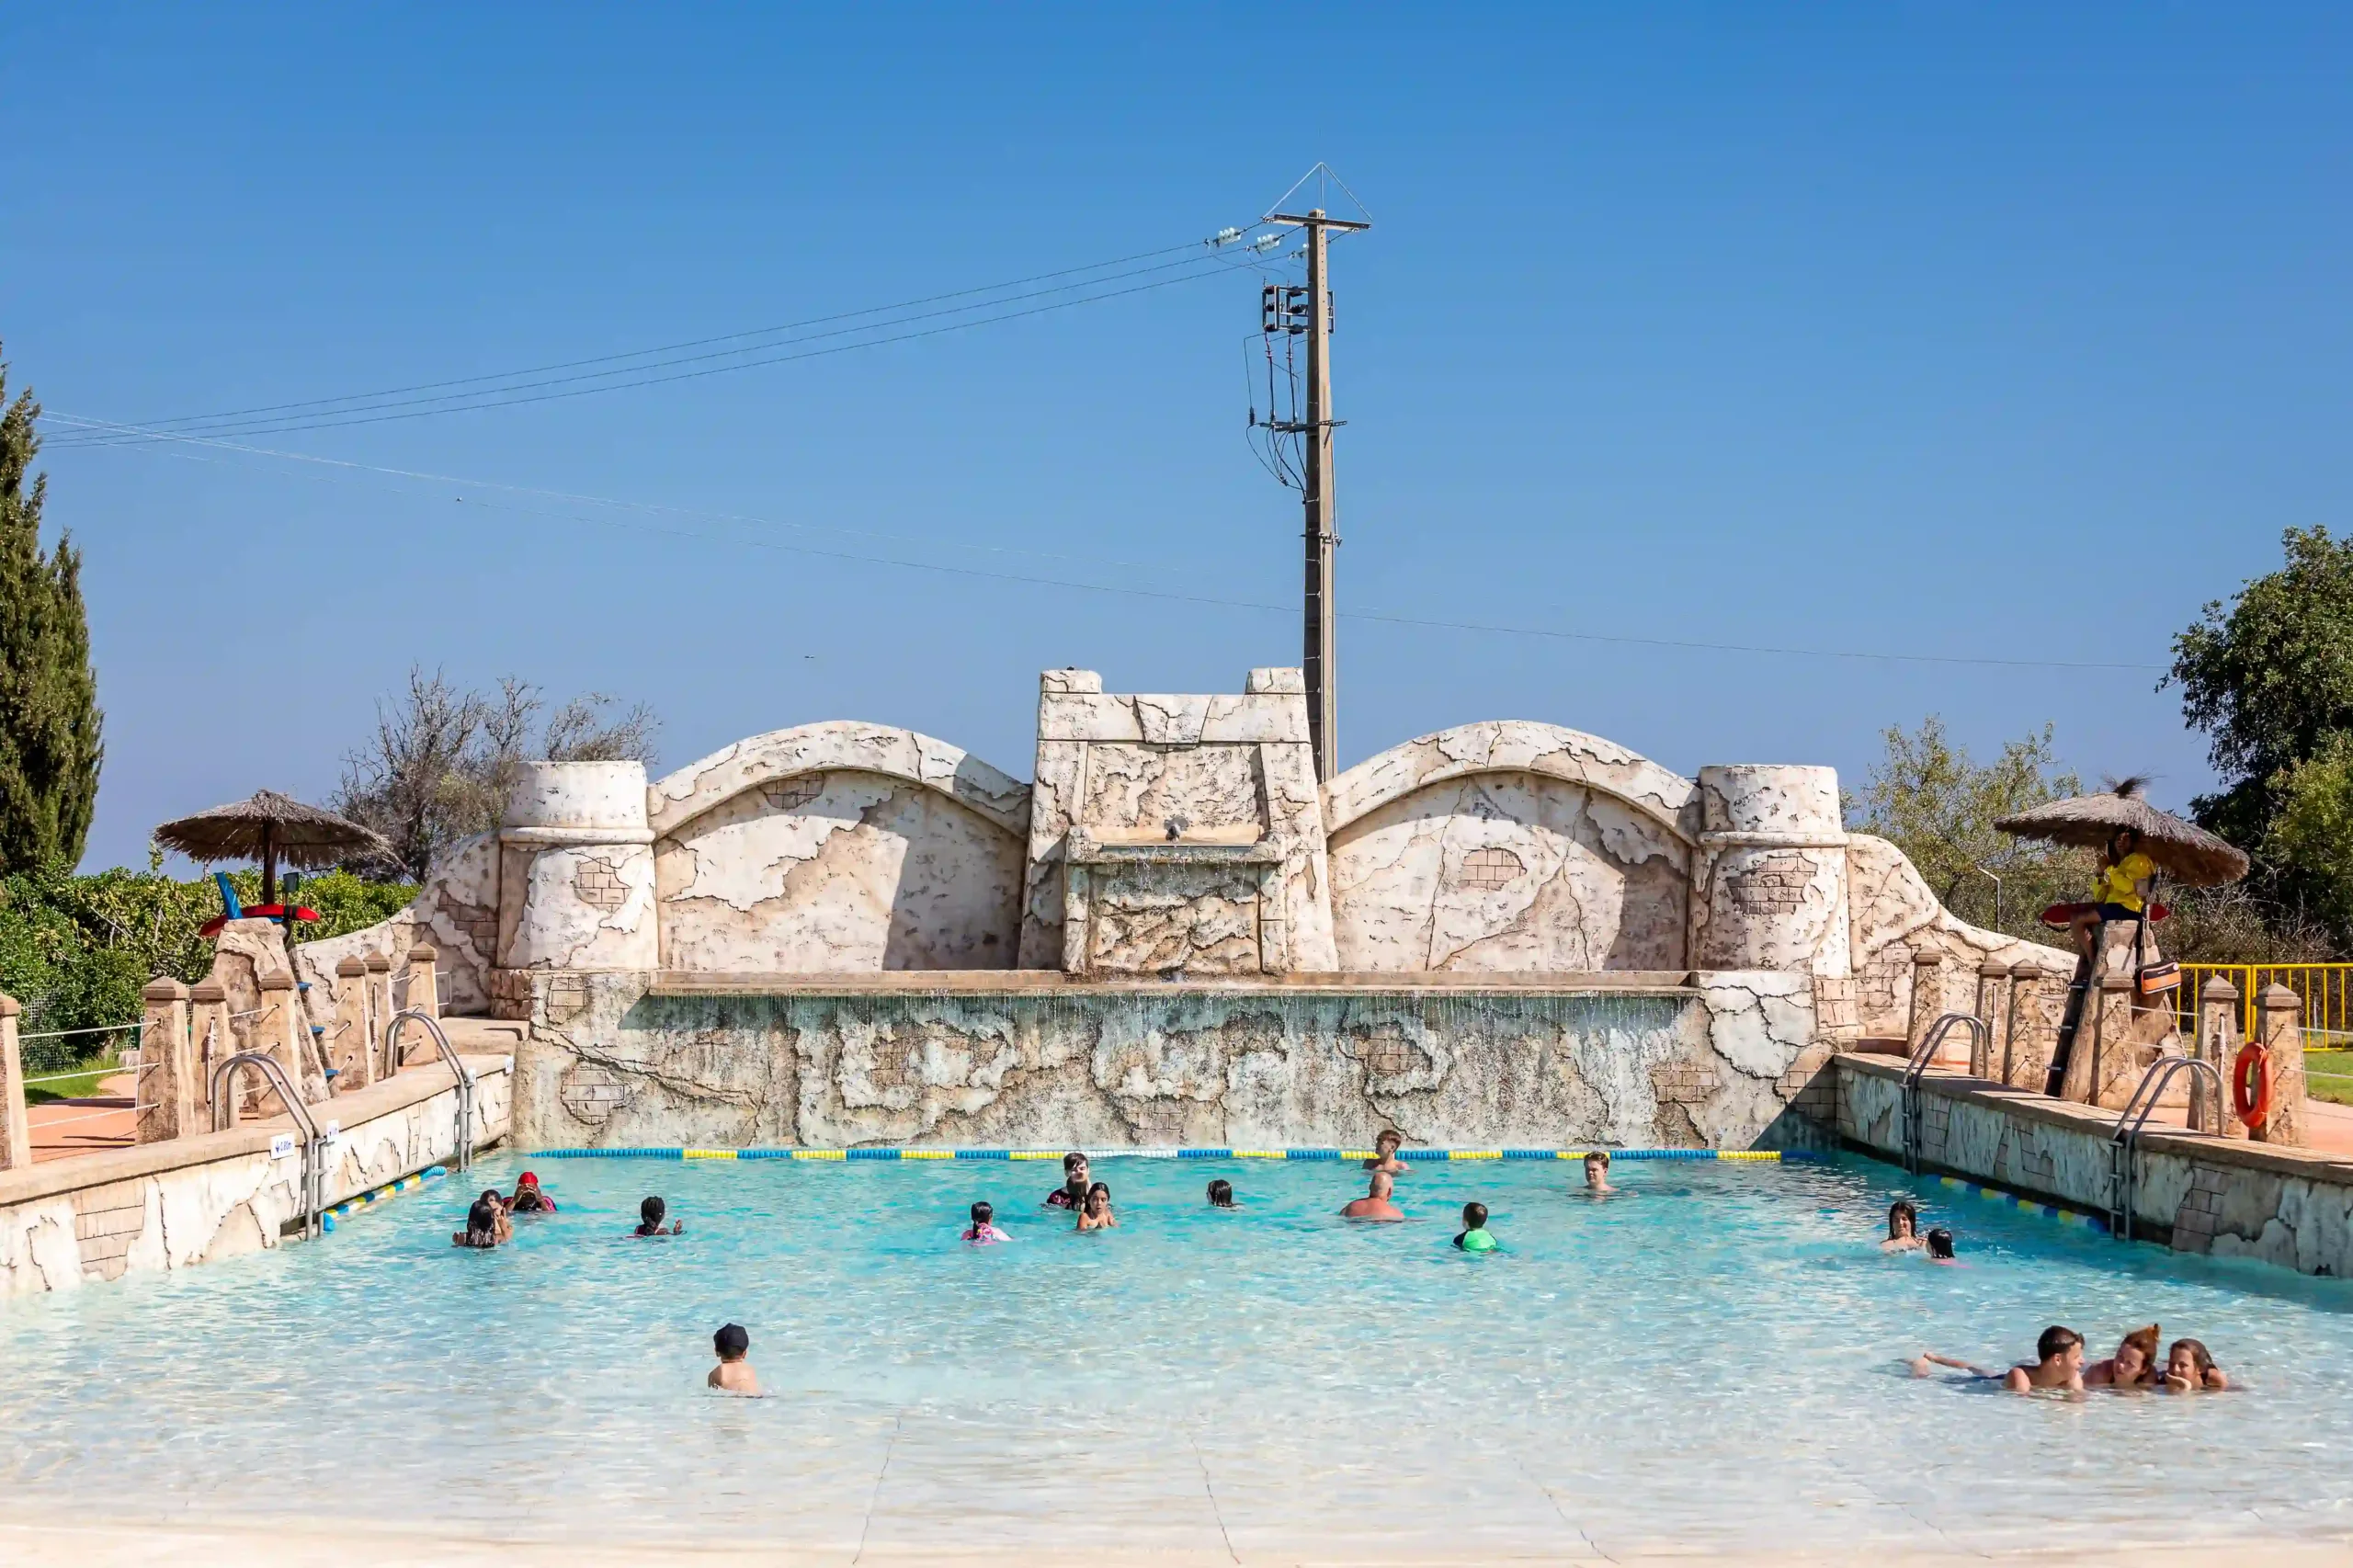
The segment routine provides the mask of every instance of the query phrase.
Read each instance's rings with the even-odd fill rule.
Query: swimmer
[[[2054,1324],[2045,1329],[2037,1340],[2037,1363],[2014,1365],[2005,1376],[2005,1387],[2011,1392],[2024,1393],[2042,1389],[2059,1389],[2079,1393],[2085,1387],[2082,1336],[2068,1327]]]
[[[718,1362],[707,1376],[707,1387],[742,1395],[757,1396],[760,1391],[756,1373],[747,1359],[749,1340],[747,1331],[739,1324],[729,1323],[714,1333],[713,1342]]]
[[[478,1201],[488,1205],[494,1212],[494,1228],[500,1244],[513,1240],[514,1232],[510,1213],[504,1195],[494,1187],[483,1190]]]
[[[1940,1264],[1955,1263],[1954,1242],[1950,1230],[1938,1227],[1928,1232],[1925,1239],[1925,1250],[1929,1262]]]
[[[496,1247],[506,1238],[500,1233],[499,1225],[504,1217],[503,1211],[497,1204],[479,1198],[470,1208],[465,1230],[452,1234],[452,1244],[472,1248],[489,1249]]]
[[[2204,1343],[2191,1337],[2176,1340],[2169,1348],[2162,1386],[2169,1392],[2222,1392],[2232,1387],[2227,1375],[2216,1366]]]
[[[1891,1205],[1887,1219],[1887,1237],[1881,1244],[1882,1252],[1895,1252],[1919,1248],[1923,1244],[1917,1230],[1917,1209],[1911,1201],[1900,1199]]]
[[[1620,1191],[1608,1182],[1608,1173],[1611,1157],[1607,1150],[1593,1150],[1585,1154],[1583,1161],[1585,1189],[1589,1196],[1599,1197],[1616,1194]]]
[[[1207,1201],[1212,1207],[1230,1210],[1236,1207],[1232,1184],[1223,1178],[1211,1180],[1207,1188]]]
[[[1086,1155],[1082,1153],[1074,1152],[1065,1155],[1063,1160],[1064,1180],[1063,1185],[1049,1195],[1044,1201],[1046,1206],[1077,1210],[1083,1208],[1089,1190],[1089,1165]]]
[[[1096,1182],[1086,1191],[1084,1206],[1078,1214],[1076,1229],[1081,1232],[1115,1228],[1118,1223],[1111,1203],[1110,1191],[1106,1184]]]
[[[961,1240],[975,1245],[982,1245],[1011,1241],[1012,1237],[993,1224],[993,1205],[986,1201],[973,1202],[970,1209],[971,1227],[961,1235]]]
[[[1373,1157],[1362,1163],[1362,1168],[1385,1172],[1392,1176],[1404,1174],[1408,1166],[1397,1156],[1403,1142],[1402,1134],[1392,1129],[1385,1129],[1375,1137]]]
[[[517,1186],[512,1197],[505,1201],[509,1213],[554,1213],[558,1206],[540,1187],[535,1173],[525,1171],[519,1176]]]
[[[1461,1250],[1472,1253],[1483,1253],[1496,1250],[1498,1244],[1485,1229],[1489,1212],[1485,1205],[1474,1201],[1464,1204],[1462,1214],[1464,1230],[1453,1238],[1453,1245]]]
[[[2086,1367],[2082,1377],[2086,1387],[2147,1388],[2161,1381],[2155,1366],[2161,1333],[2159,1324],[2150,1324],[2125,1335],[2114,1356]]]
[[[1403,1221],[1405,1217],[1392,1201],[1393,1178],[1390,1172],[1375,1169],[1370,1177],[1368,1195],[1346,1205],[1338,1213],[1344,1218],[1387,1221]]]
[[[635,1237],[649,1238],[660,1236],[673,1236],[682,1233],[683,1221],[671,1221],[665,1229],[664,1222],[666,1212],[665,1201],[658,1196],[648,1196],[641,1203],[641,1223],[632,1233]]]

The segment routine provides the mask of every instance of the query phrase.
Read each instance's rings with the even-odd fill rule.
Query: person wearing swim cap
[[[1084,1153],[1072,1152],[1063,1158],[1064,1180],[1063,1185],[1050,1193],[1044,1201],[1046,1206],[1074,1210],[1083,1210],[1090,1186],[1088,1158]]]
[[[1470,1253],[1483,1253],[1497,1250],[1498,1244],[1485,1228],[1489,1211],[1485,1205],[1475,1201],[1465,1203],[1462,1212],[1464,1230],[1452,1239],[1455,1248]]]

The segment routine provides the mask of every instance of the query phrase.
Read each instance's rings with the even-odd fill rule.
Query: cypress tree
[[[101,724],[79,578],[80,556],[64,536],[45,557],[40,545],[46,476],[28,480],[40,443],[35,425],[41,410],[28,389],[7,403],[5,361],[0,364],[0,874],[79,862],[92,819],[102,758]]]

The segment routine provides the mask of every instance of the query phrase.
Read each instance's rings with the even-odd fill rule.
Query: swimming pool
[[[2130,1246],[1848,1158],[1818,1165],[1621,1164],[1621,1201],[1577,1199],[1574,1164],[1420,1165],[1399,1183],[1410,1224],[1358,1227],[1331,1217],[1361,1178],[1333,1164],[1105,1161],[1123,1226],[1084,1237],[1035,1206],[1058,1174],[1051,1164],[545,1161],[533,1165],[563,1209],[494,1254],[450,1248],[468,1196],[528,1163],[508,1157],[358,1214],[323,1243],[0,1306],[0,1516],[91,1511],[178,1520],[303,1517],[504,1538],[647,1542],[778,1540],[848,1552],[1132,1551],[1403,1560],[1688,1549],[1973,1548],[2255,1535],[2334,1540],[2353,1528],[2353,1285]],[[2126,1327],[2151,1320],[2205,1339],[2249,1392],[2198,1400],[2098,1395],[2078,1404],[2014,1399],[1902,1375],[1898,1358],[1927,1346],[1988,1361],[2022,1355],[2047,1322],[2073,1324],[2104,1354]],[[1881,1256],[1871,1244],[1890,1197],[1913,1189],[1961,1239],[1965,1267]],[[745,1323],[768,1400],[733,1402],[701,1391],[714,1327]],[[1468,1258],[1448,1245],[1466,1198],[1488,1202],[1505,1254]],[[642,1193],[664,1193],[688,1233],[659,1244],[623,1240]],[[953,1241],[972,1199],[992,1199],[1015,1244],[973,1251]],[[1221,1175],[1237,1186],[1240,1211],[1209,1210],[1201,1189]]]

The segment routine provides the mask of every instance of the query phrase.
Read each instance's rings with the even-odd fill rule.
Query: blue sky
[[[2156,685],[2172,632],[2276,560],[2283,527],[2346,520],[2352,15],[2338,7],[1913,6],[1146,7],[13,7],[0,14],[0,330],[12,376],[61,415],[133,423],[494,374],[887,304],[1173,246],[1255,217],[1318,158],[1341,173],[1378,222],[1336,255],[1343,606],[1401,617],[1672,642],[2138,666],[2092,670],[1731,653],[1351,619],[1341,626],[1343,762],[1450,722],[1523,716],[1597,732],[1687,772],[1711,761],[1826,761],[1858,783],[1884,726],[1938,713],[1981,749],[2047,722],[2084,772],[2154,770],[2173,802],[2207,784],[2202,745]],[[1297,662],[1298,510],[1245,445],[1242,355],[1257,324],[1256,277],[1206,267],[1166,289],[829,357],[506,409],[239,437],[352,468],[184,444],[52,448],[51,516],[84,547],[109,756],[88,866],[140,861],[153,822],[267,785],[320,800],[411,663],[653,703],[671,767],[760,730],[836,716],[911,724],[1027,776],[1039,668],[1090,665],[1116,690],[1238,690],[1247,666]],[[1017,576],[1144,589],[1161,598],[1006,580]]]

